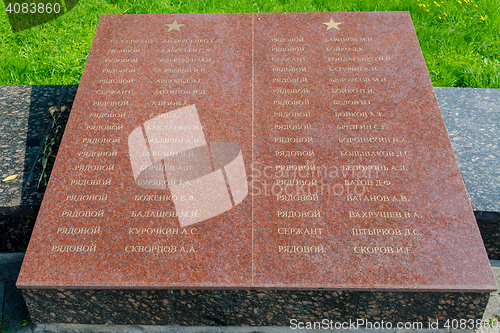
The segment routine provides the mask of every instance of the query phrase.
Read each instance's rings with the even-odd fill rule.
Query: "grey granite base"
[[[371,322],[391,322],[394,329],[398,322],[421,322],[424,328],[428,328],[428,322],[438,320],[441,328],[447,319],[481,319],[490,296],[488,293],[428,292],[370,292],[334,291],[239,290],[92,290],[30,289],[23,291],[33,323],[127,324],[158,325],[258,326],[289,326],[299,322],[328,322],[329,326],[337,322]]]
[[[32,323],[69,323],[92,324],[137,324],[142,323],[150,325],[160,325],[171,324],[169,290],[81,290],[40,289],[36,290],[23,290],[23,295],[29,310]]]

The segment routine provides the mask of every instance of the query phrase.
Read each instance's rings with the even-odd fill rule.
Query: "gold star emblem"
[[[180,32],[180,27],[184,26],[184,24],[179,24],[175,19],[174,23],[170,24],[167,24],[167,25],[169,28],[168,32],[173,31],[171,30],[176,30]]]
[[[332,28],[336,28],[334,29],[341,30],[338,27],[338,25],[342,24],[342,22],[334,22],[333,19],[330,19],[330,22],[326,22],[322,24],[328,25],[327,26],[327,30],[331,29]]]

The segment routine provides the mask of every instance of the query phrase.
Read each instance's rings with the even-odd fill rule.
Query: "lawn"
[[[360,1],[290,0],[168,0],[160,1],[132,0],[114,1],[92,0],[81,0],[76,7],[63,16],[42,25],[12,34],[3,1],[0,6],[0,86],[17,85],[78,84],[82,74],[99,18],[101,14],[196,13],[269,12],[401,11],[409,11],[411,15],[428,69],[434,86],[489,88],[500,88],[500,0],[368,0]]]

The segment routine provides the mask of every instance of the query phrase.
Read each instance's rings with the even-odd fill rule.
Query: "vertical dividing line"
[[[252,105],[252,165],[251,163],[253,169],[255,155],[254,154],[254,120],[255,116],[254,99],[254,37],[255,29],[254,25],[255,13],[252,13],[252,81],[251,85]],[[252,263],[252,286],[254,286],[255,265],[254,262],[254,200],[253,185],[252,187],[252,210],[251,214],[252,222],[252,244],[251,242],[252,250],[252,255],[251,259]],[[253,180],[254,170],[251,170],[252,174],[252,184]]]

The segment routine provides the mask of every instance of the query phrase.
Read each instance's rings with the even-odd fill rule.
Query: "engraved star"
[[[342,24],[342,22],[334,22],[333,19],[330,19],[330,22],[321,23],[327,25],[327,30],[331,29],[332,28],[336,28],[334,29],[341,30],[338,27],[338,25]]]
[[[174,23],[170,24],[167,24],[167,25],[169,28],[168,32],[173,31],[171,30],[176,30],[180,32],[180,27],[184,26],[184,24],[178,24],[176,20],[175,19]]]

